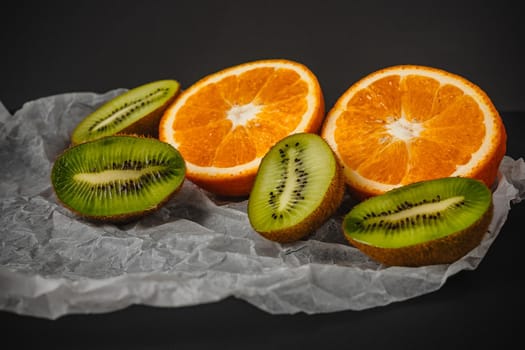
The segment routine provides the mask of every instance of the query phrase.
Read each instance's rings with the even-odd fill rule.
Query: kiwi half
[[[320,136],[312,133],[297,133],[286,137],[273,146],[262,159],[249,197],[247,210],[250,222],[254,230],[268,239],[283,243],[296,241],[306,236],[314,231],[319,227],[332,215],[342,202],[345,187],[341,169],[330,147]]]
[[[157,209],[168,200],[181,186],[185,178],[185,163],[179,152],[170,145],[156,139],[123,135],[119,136],[109,136],[74,146],[68,149],[57,158],[51,171],[51,182],[58,199],[63,205],[79,215],[92,219],[110,222],[125,222],[139,218]]]
[[[490,224],[493,212],[492,197],[490,189],[480,181],[468,178],[453,177],[419,182],[404,186],[366,200],[353,207],[345,217],[343,223],[344,233],[349,242],[373,259],[385,265],[416,266],[451,263],[457,260],[479,245]]]
[[[132,89],[110,100],[83,119],[74,130],[71,137],[72,144],[77,144],[106,136],[117,134],[128,134],[158,137],[158,125],[162,114],[176,97],[180,89],[180,84],[174,80],[158,80]]]

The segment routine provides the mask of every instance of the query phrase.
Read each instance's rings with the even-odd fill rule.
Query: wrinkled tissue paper
[[[50,183],[50,172],[55,158],[68,147],[71,131],[82,118],[109,99],[125,91],[118,89],[103,94],[89,93],[67,93],[27,102],[12,116],[0,101],[0,207],[0,308],[14,313],[52,319],[69,314],[110,312],[135,304],[167,307],[185,306],[213,302],[229,297],[239,298],[267,312],[276,314],[309,313],[324,313],[345,310],[362,310],[412,298],[439,289],[449,277],[463,270],[475,270],[504,224],[512,204],[525,198],[525,165],[523,159],[514,160],[506,156],[501,164],[498,184],[493,193],[495,213],[487,234],[480,245],[461,259],[451,264],[412,268],[383,266],[369,259],[345,241],[341,227],[342,218],[354,203],[347,197],[338,212],[309,238],[292,244],[280,244],[266,240],[252,230],[246,214],[247,201],[227,202],[218,200],[186,180],[180,192],[161,210],[132,224],[122,225],[95,224],[78,218],[58,204]]]

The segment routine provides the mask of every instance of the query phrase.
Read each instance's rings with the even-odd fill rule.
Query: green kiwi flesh
[[[77,144],[98,138],[118,134],[124,134],[141,135],[154,137],[158,137],[158,125],[162,114],[165,110],[177,96],[180,89],[180,84],[174,80],[160,80],[139,86],[113,98],[84,118],[77,126],[72,133],[71,140],[71,144]]]
[[[343,231],[348,241],[373,259],[385,265],[416,266],[453,263],[479,245],[490,224],[493,211],[491,190],[481,182],[470,178],[451,177],[420,182],[404,186],[366,200],[358,204],[350,210],[343,220]]]
[[[181,186],[185,178],[185,163],[179,152],[172,146],[153,138],[120,135],[105,137],[70,147],[57,158],[51,171],[51,181],[57,197],[64,206],[76,213],[87,218],[110,222],[122,222],[137,219],[157,209],[171,198]]]
[[[330,147],[320,136],[312,133],[297,133],[286,137],[274,145],[262,159],[248,201],[248,216],[253,229],[267,239],[283,243],[296,241],[308,235],[317,229],[332,215],[342,202],[345,187],[341,169]]]

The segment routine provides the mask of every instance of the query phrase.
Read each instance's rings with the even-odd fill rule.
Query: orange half
[[[498,112],[485,92],[467,79],[440,69],[411,65],[402,65],[387,68],[374,72],[355,83],[340,97],[325,119],[321,135],[331,146],[344,167],[346,181],[353,193],[360,199],[383,193],[394,188],[418,181],[455,176],[477,178],[490,187],[495,180],[500,162],[506,151],[506,132]]]
[[[228,68],[207,76],[197,82],[181,93],[174,103],[166,110],[160,122],[159,131],[159,139],[172,145],[180,151],[187,164],[187,178],[207,191],[224,196],[244,196],[250,193],[261,159],[276,142],[288,135],[299,132],[318,132],[324,117],[324,101],[321,89],[317,78],[305,65],[292,61],[281,59],[271,59],[249,62]]]

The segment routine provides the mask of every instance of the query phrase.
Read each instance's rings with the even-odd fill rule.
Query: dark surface
[[[507,154],[516,159],[525,155],[524,130],[525,101],[521,82],[525,79],[522,27],[518,7],[513,2],[499,1],[489,5],[472,2],[435,1],[356,2],[342,7],[342,2],[322,1],[322,6],[308,6],[303,2],[282,1],[253,3],[229,1],[203,2],[122,2],[16,2],[0,23],[0,40],[4,50],[0,60],[0,101],[13,112],[26,101],[55,94],[76,91],[104,92],[119,87],[131,87],[160,78],[176,78],[185,87],[208,73],[252,59],[282,57],[296,60],[308,65],[320,79],[328,109],[350,84],[371,71],[394,64],[413,63],[435,66],[463,75],[479,85],[486,91],[502,114],[509,136]],[[1,342],[17,348],[92,349],[161,349],[184,345],[188,348],[282,348],[292,346],[373,349],[385,348],[426,349],[490,347],[507,348],[521,341],[521,322],[524,305],[522,289],[524,262],[523,216],[525,212],[522,204],[513,205],[504,227],[478,268],[455,275],[438,291],[410,300],[364,311],[350,311],[317,315],[270,315],[243,301],[232,298],[216,303],[174,309],[135,306],[107,314],[66,316],[54,321],[0,312]]]
[[[390,65],[411,63],[435,66],[464,76],[484,88],[499,109],[505,111],[525,110],[522,83],[525,79],[525,62],[522,12],[518,2],[503,0],[489,2],[448,0],[346,1],[325,0],[312,2],[302,0],[246,1],[183,1],[159,0],[148,2],[128,0],[96,1],[31,1],[19,0],[10,5],[10,11],[3,11],[0,22],[0,41],[3,53],[0,57],[0,99],[9,108],[17,108],[25,101],[53,94],[75,91],[103,92],[119,87],[130,88],[156,79],[176,78],[185,88],[205,75],[220,69],[246,61],[264,58],[282,57],[300,61],[305,64],[318,76],[329,108],[350,84],[372,71]]]

